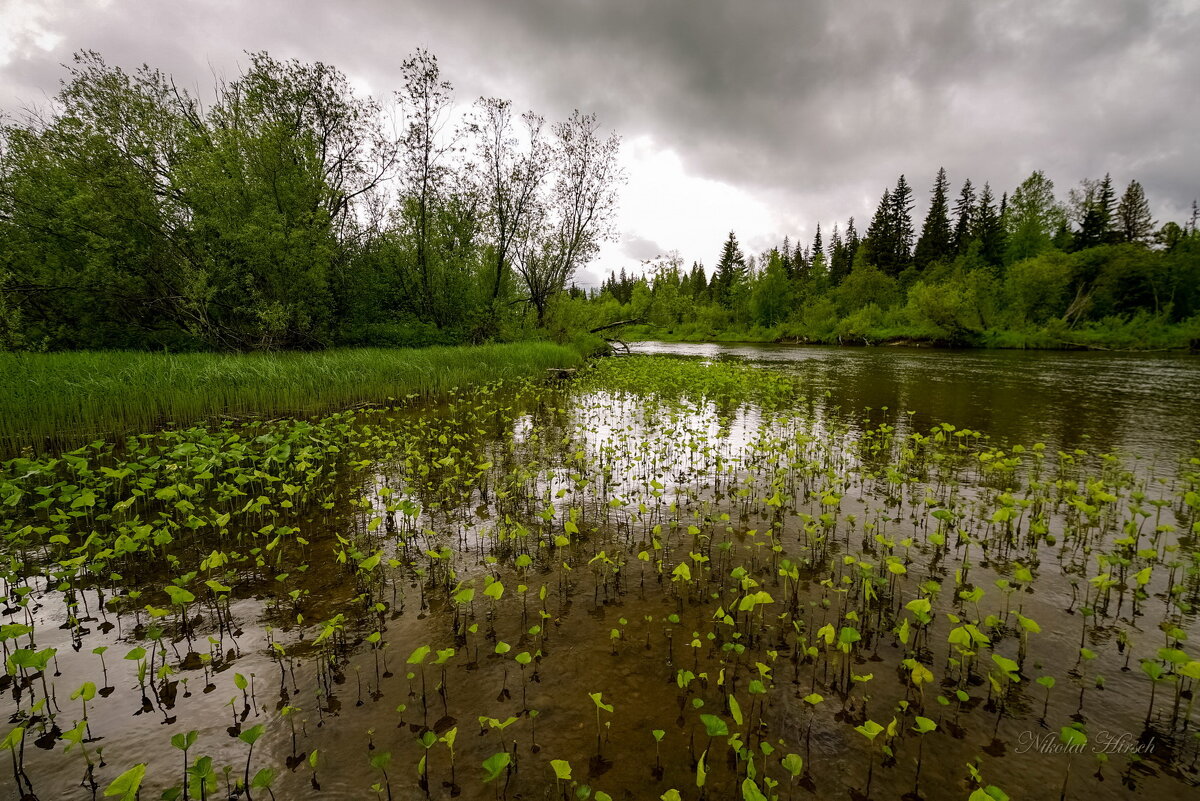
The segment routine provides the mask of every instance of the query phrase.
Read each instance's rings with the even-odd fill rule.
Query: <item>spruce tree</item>
[[[693,298],[698,301],[703,300],[711,300],[711,296],[709,288],[709,282],[702,263],[694,261],[691,272],[689,281]]]
[[[972,238],[979,240],[979,256],[985,264],[998,269],[1003,263],[1005,248],[1005,232],[1001,217],[993,203],[994,199],[989,184],[985,183],[975,211]]]
[[[914,236],[914,231],[911,214],[914,204],[911,187],[907,183],[905,176],[901,173],[891,197],[892,207],[891,213],[893,218],[892,228],[893,234],[892,246],[893,250],[893,275],[897,275],[909,266],[911,261]]]
[[[954,255],[960,255],[965,252],[971,237],[973,215],[976,199],[973,184],[968,178],[964,182],[954,209],[955,217],[955,226],[952,238],[952,251]]]
[[[1122,240],[1128,242],[1148,243],[1153,235],[1155,222],[1152,218],[1150,207],[1141,184],[1134,180],[1129,183],[1123,195],[1117,210],[1119,229]]]
[[[1051,239],[1052,246],[1056,249],[1065,252],[1071,252],[1074,248],[1074,234],[1071,229],[1065,216],[1060,222],[1059,225]]]
[[[940,168],[936,177],[929,209],[914,254],[914,262],[916,267],[923,270],[931,263],[947,260],[952,254],[952,244],[953,236],[950,224],[947,192],[948,188],[948,180],[944,168]]]
[[[907,268],[911,260],[913,233],[911,213],[913,205],[911,189],[906,181],[905,176],[901,175],[894,190],[884,192],[867,232],[865,243],[868,261],[887,275],[895,276]]]
[[[711,284],[713,299],[725,308],[731,308],[734,291],[741,282],[745,274],[745,260],[736,239],[735,233],[731,230],[721,252],[715,274]]]
[[[1115,196],[1110,175],[1106,174],[1103,180],[1089,193],[1079,233],[1075,243],[1078,250],[1109,243],[1115,238],[1113,226],[1115,214]]]
[[[848,263],[847,272],[853,264],[856,255],[861,243],[859,236],[855,228],[854,221],[854,217],[850,217],[848,221],[845,237],[846,258]]]
[[[804,250],[798,240],[793,253],[792,263],[793,261],[793,278],[800,281],[808,275],[809,265]]]
[[[1100,185],[1100,191],[1097,200],[1105,224],[1101,237],[1102,243],[1113,243],[1119,240],[1119,233],[1116,227],[1118,222],[1117,213],[1117,200],[1110,174],[1106,173]]]
[[[840,234],[838,226],[836,222],[830,238],[830,251],[829,270],[831,284],[836,285],[840,283],[849,272],[850,263],[847,257],[847,248]]]
[[[891,191],[885,189],[867,230],[863,244],[868,262],[887,274],[893,274],[894,251],[892,245],[894,239]]]
[[[818,222],[812,248],[812,257],[814,261],[819,257],[823,257],[824,253],[823,243],[821,234],[820,223]]]

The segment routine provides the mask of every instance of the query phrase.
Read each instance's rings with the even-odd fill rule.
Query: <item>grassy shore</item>
[[[86,441],[90,437],[149,431],[167,424],[181,425],[222,416],[270,416],[308,414],[359,403],[440,394],[454,387],[525,376],[538,376],[548,369],[574,366],[583,359],[577,349],[545,342],[412,349],[350,349],[305,353],[253,354],[164,354],[137,352],[78,352],[39,354],[0,353],[0,450],[9,454],[26,445],[36,448]]]

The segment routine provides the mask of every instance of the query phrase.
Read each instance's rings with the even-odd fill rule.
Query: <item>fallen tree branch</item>
[[[628,344],[619,338],[612,338],[604,337],[605,342],[609,345],[610,349],[615,353],[622,353],[628,356],[631,352]]]
[[[644,318],[635,318],[632,319],[620,321],[604,325],[590,330],[589,333],[598,333],[605,330],[631,324],[643,324],[646,322]]]

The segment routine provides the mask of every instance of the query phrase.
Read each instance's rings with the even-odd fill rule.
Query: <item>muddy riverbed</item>
[[[1200,602],[1198,362],[1173,358],[1145,363],[1071,355],[1016,357],[801,349],[642,346],[704,357],[614,359],[574,381],[472,390],[418,409],[364,410],[315,421],[254,424],[88,447],[62,458],[7,462],[0,490],[5,516],[4,704],[13,764],[0,772],[2,798],[99,798],[121,774],[141,778],[140,798],[201,798],[673,798],[967,798],[976,790],[1020,798],[1120,798],[1188,795],[1200,780],[1195,605]]]

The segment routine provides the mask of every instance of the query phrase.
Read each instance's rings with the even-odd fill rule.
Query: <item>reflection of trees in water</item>
[[[907,410],[915,410],[912,427],[920,431],[942,422],[984,431],[996,441],[1027,444],[1042,440],[1055,449],[1122,450],[1145,456],[1200,436],[1200,423],[1188,413],[1200,391],[1200,365],[1165,357],[1148,357],[1132,362],[1128,357],[1070,354],[902,351],[898,349],[800,348],[795,361],[773,363],[801,376],[806,392],[830,417],[839,417],[856,429],[862,429],[863,410],[888,408],[887,417],[872,418],[875,424],[884,420],[900,428]],[[1138,401],[1152,396],[1161,400],[1153,404]]]
[[[741,404],[737,401],[730,398],[719,398],[714,403],[718,428],[717,433],[720,438],[728,438],[731,434],[733,425],[737,417]]]
[[[502,390],[496,393],[468,393],[457,398],[453,403],[417,410],[401,420],[396,436],[410,439],[416,444],[408,446],[424,456],[421,462],[397,461],[391,463],[385,473],[388,485],[418,501],[434,523],[459,525],[470,521],[473,515],[470,505],[474,498],[485,504],[495,501],[495,487],[477,466],[491,462],[504,467],[499,475],[510,476],[550,456],[564,452],[567,446],[562,442],[569,418],[559,393],[532,393],[522,390]],[[534,442],[520,432],[538,432]],[[453,457],[452,464],[440,464],[448,456]]]

